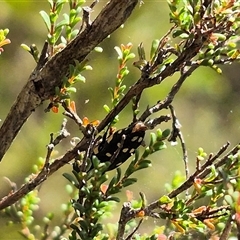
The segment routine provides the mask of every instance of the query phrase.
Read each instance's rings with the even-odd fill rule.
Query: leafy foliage
[[[239,144],[226,153],[230,143],[223,145],[216,154],[207,154],[201,146],[197,151],[194,172],[189,172],[187,151],[177,116],[172,105],[175,96],[188,76],[199,67],[204,66],[209,67],[218,73],[222,72],[220,65],[229,64],[240,59],[238,46],[240,21],[240,1],[223,0],[219,1],[177,0],[169,0],[171,28],[163,37],[152,41],[149,57],[147,59],[142,42],[138,47],[138,60],[132,64],[140,70],[140,77],[128,91],[124,81],[130,73],[128,64],[136,55],[131,52],[133,45],[130,43],[115,47],[118,57],[118,69],[113,87],[109,88],[112,106],[104,105],[107,115],[101,122],[97,121],[90,122],[87,118],[81,119],[76,110],[75,104],[71,99],[71,93],[78,91],[73,85],[86,80],[81,73],[91,69],[86,60],[80,62],[76,60],[74,64],[69,66],[68,74],[61,80],[61,86],[55,86],[55,95],[51,97],[47,110],[52,109],[56,114],[61,106],[65,110],[65,115],[78,125],[83,138],[72,145],[74,146],[62,158],[52,159],[53,149],[70,134],[66,131],[66,120],[64,120],[61,130],[55,139],[51,136],[46,158],[40,158],[38,164],[34,166],[34,175],[26,179],[25,191],[21,200],[8,205],[3,214],[11,217],[16,222],[20,222],[22,227],[21,234],[27,239],[51,239],[60,239],[67,237],[72,240],[84,239],[143,239],[147,240],[162,239],[190,239],[205,236],[212,239],[216,237],[223,240],[236,235],[239,228],[240,201],[238,176],[240,163]],[[143,151],[136,150],[123,174],[121,167],[117,168],[113,177],[109,177],[108,168],[112,162],[101,162],[93,151],[102,139],[109,139],[116,130],[112,127],[121,120],[119,114],[132,100],[132,122],[128,125],[141,121],[151,130],[149,143],[145,145]],[[137,200],[133,199],[133,194],[127,188],[138,180],[133,174],[151,166],[151,156],[166,148],[166,141],[174,143],[179,141],[182,147],[185,166],[185,176],[174,168],[175,174],[171,182],[165,184],[166,195],[160,196],[154,202],[148,203],[147,197],[142,191]],[[69,13],[62,14],[62,10],[67,1],[63,0],[49,1],[50,7],[49,14],[44,11],[40,12],[47,29],[48,60],[67,46],[83,29],[91,26],[89,19],[89,9],[83,7],[84,1],[69,1]],[[44,217],[41,225],[34,224],[34,211],[39,208],[38,191],[34,188],[42,183],[61,160],[65,164],[73,160],[71,173],[67,172],[62,175],[71,183],[66,186],[71,201],[62,205],[63,224],[49,229],[55,216],[51,213]],[[139,109],[141,95],[144,89],[158,85],[176,72],[180,73],[179,79],[172,87],[166,98],[147,108],[142,113]],[[123,204],[118,224],[110,224],[106,223],[114,208],[119,205],[120,200],[117,194],[126,188],[128,202]],[[151,233],[142,234],[138,233],[143,221],[147,221],[149,217],[163,220],[165,224],[153,228]],[[33,57],[36,62],[40,62],[41,56],[36,46],[22,45]],[[0,30],[0,47],[11,42],[6,37],[8,30]],[[122,140],[116,144],[118,148],[114,153],[116,159],[120,151],[127,151],[132,148],[122,149],[126,136],[122,136]],[[163,122],[172,121],[172,129],[154,129]],[[170,110],[170,114],[154,117],[153,113],[158,113],[164,109]],[[21,194],[23,187],[18,190],[13,189],[3,201],[17,193]],[[79,150],[81,141],[85,141],[84,149]],[[80,30],[76,29],[77,23],[82,23]],[[58,23],[59,16],[64,17]],[[91,10],[97,1],[90,6]],[[9,180],[12,187],[16,186]],[[95,49],[101,52],[101,47]],[[83,12],[83,17],[78,16]],[[104,130],[103,136],[99,135]]]
[[[4,51],[2,47],[3,46],[11,43],[11,41],[7,38],[6,37],[9,32],[9,29],[0,29],[0,54]]]

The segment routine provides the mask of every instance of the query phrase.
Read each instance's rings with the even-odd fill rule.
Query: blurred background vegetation
[[[173,102],[176,112],[181,124],[189,155],[190,170],[195,168],[195,158],[198,147],[202,147],[208,153],[217,151],[227,140],[234,144],[239,143],[240,128],[239,117],[240,113],[239,102],[240,83],[239,79],[240,73],[239,63],[223,67],[223,74],[219,75],[210,69],[202,67],[189,78]],[[137,46],[142,42],[148,55],[152,40],[159,38],[169,29],[168,7],[166,1],[157,1],[145,0],[142,6],[138,6],[123,28],[119,29],[101,44],[104,53],[92,53],[89,57],[89,64],[93,67],[92,71],[83,74],[87,79],[86,84],[81,83],[77,85],[78,92],[72,96],[76,103],[78,114],[82,117],[87,116],[90,120],[101,119],[105,116],[104,104],[110,105],[110,94],[107,89],[114,85],[118,64],[117,55],[113,47],[133,42],[133,52],[137,53]],[[4,52],[0,58],[0,120],[4,120],[10,108],[35,66],[35,62],[30,55],[19,46],[23,43],[30,45],[34,42],[40,50],[46,38],[47,31],[39,13],[40,9],[48,12],[49,6],[47,0],[38,0],[14,1],[9,0],[0,2],[0,28],[10,28],[9,37],[12,43],[6,46]],[[37,162],[38,158],[46,156],[46,146],[49,141],[49,134],[58,132],[64,116],[60,112],[56,114],[51,112],[43,113],[48,103],[46,102],[29,118],[1,163],[0,172],[0,197],[4,197],[10,191],[10,187],[4,177],[8,178],[20,187],[24,182],[25,177],[32,173],[32,166]],[[128,188],[134,192],[134,197],[138,199],[138,192],[142,191],[147,195],[148,201],[154,200],[166,192],[163,184],[170,182],[177,170],[184,172],[184,167],[180,146],[173,146],[169,143],[167,149],[159,152],[151,157],[153,167],[137,173],[134,177],[139,178],[138,183]],[[67,182],[62,176],[62,172],[71,171],[71,166],[66,166],[47,180],[40,188],[39,195],[41,199],[40,208],[35,214],[37,222],[49,212],[54,212],[56,225],[60,220],[60,209],[61,203],[68,201],[68,194],[64,189]],[[139,108],[143,110],[149,105],[153,105],[157,101],[163,99],[178,76],[174,75],[159,86],[145,90]],[[22,239],[17,233],[18,226],[13,226],[11,235],[8,228],[6,233],[5,223],[10,219],[0,218],[0,235],[2,239]],[[125,80],[126,86],[131,86],[139,77],[140,71],[132,66],[132,61],[129,65],[130,73]],[[127,126],[131,120],[131,105],[120,114],[119,128]],[[67,125],[72,137],[81,137],[80,133],[74,123],[70,119]],[[70,137],[62,145],[58,146],[56,156],[63,154],[65,150],[70,148]],[[91,16],[93,20],[107,1],[99,1]],[[171,127],[170,123],[159,126],[163,130]],[[122,193],[122,202],[127,200],[126,194]],[[112,222],[117,221],[118,215],[114,215]],[[86,1],[87,6],[93,1]],[[160,114],[167,114],[166,110]],[[148,137],[144,140],[148,142]],[[115,174],[113,170],[110,174]]]

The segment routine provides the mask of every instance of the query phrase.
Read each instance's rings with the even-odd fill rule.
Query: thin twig
[[[184,183],[167,195],[171,198],[175,197],[184,191],[191,187],[194,182],[195,178],[199,178],[202,179],[208,175],[211,171],[211,169],[209,168],[220,156],[224,151],[226,151],[229,145],[229,143],[223,145],[216,155],[210,159],[202,166],[200,170],[196,170]],[[232,154],[237,153],[238,149],[238,146],[235,146],[234,148],[221,159],[221,164],[215,167],[217,168],[221,166],[225,163],[228,158],[228,156]],[[217,164],[218,163],[214,164],[217,165]]]
[[[137,112],[139,105],[139,100],[140,102],[142,92],[141,92],[134,98],[133,99],[133,103],[132,107],[133,115],[133,122],[136,122],[137,120],[137,114],[136,110]]]
[[[137,95],[145,89],[161,83],[163,80],[177,72],[183,67],[183,63],[191,60],[199,51],[203,45],[206,41],[206,38],[204,38],[203,34],[199,32],[192,43],[182,52],[172,64],[167,65],[165,69],[161,73],[155,77],[151,78],[147,75],[147,77],[143,75],[129,90],[126,94],[120,101],[114,109],[110,111],[108,115],[103,119],[97,128],[98,132],[101,132],[108,124],[108,123],[112,121],[116,115],[120,113],[125,106],[130,102],[133,97]],[[172,102],[174,97],[179,90],[186,78],[191,75],[193,71],[199,67],[198,64],[190,67],[187,71],[183,73],[176,84],[172,88],[170,92],[163,102],[159,102],[159,110],[167,107]],[[144,120],[140,119],[142,122],[147,118],[144,114],[141,116]],[[150,115],[151,113],[146,112]]]
[[[186,147],[183,135],[180,129],[181,127],[181,125],[178,119],[174,110],[173,106],[170,104],[169,106],[171,113],[173,121],[172,126],[172,133],[169,139],[167,140],[172,141],[176,141],[176,137],[178,137],[181,143],[181,146],[183,154],[183,159],[185,167],[185,171],[186,179],[187,179],[189,175],[188,158],[187,148]]]
[[[68,137],[69,135],[70,137],[70,133],[66,130],[66,125],[67,121],[64,117],[62,124],[61,125],[61,129],[58,136],[54,139],[53,137],[53,133],[50,134],[50,142],[47,146],[47,153],[44,167],[46,167],[47,168],[49,164],[51,154],[55,146],[59,144],[63,139]]]
[[[239,150],[239,145],[237,145],[231,150],[223,157],[216,163],[214,164],[214,161],[216,161],[224,151],[228,148],[229,144],[229,143],[226,144],[221,147],[221,148],[213,158],[211,158],[211,160],[213,159],[213,162],[209,160],[207,164],[206,165],[205,164],[206,168],[201,168],[200,170],[196,170],[187,180],[176,189],[169,193],[168,196],[169,198],[173,198],[177,196],[181,193],[188,189],[193,185],[195,177],[196,179],[197,177],[202,179],[208,175],[211,171],[211,169],[209,168],[213,163],[216,169],[217,168],[221,167],[220,166],[224,165],[228,159],[230,155],[235,155]],[[152,211],[161,207],[159,200],[158,200],[149,204],[147,208],[147,211]]]
[[[228,219],[226,223],[222,233],[219,239],[220,240],[227,240],[231,230],[232,229],[233,217],[235,213],[235,211],[232,211],[231,214],[230,214]]]
[[[79,34],[61,51],[53,56],[41,69],[41,71],[34,70],[25,85],[20,92],[7,117],[4,121],[0,129],[0,162],[20,130],[27,120],[30,115],[46,100],[48,100],[55,95],[55,88],[62,86],[62,80],[69,72],[69,65],[74,63],[75,60],[82,62],[91,51],[126,21],[138,3],[138,0],[111,0],[104,7],[93,22],[90,29],[86,29]],[[108,125],[109,121],[104,123]]]
[[[53,139],[53,133],[51,133],[50,136],[50,142],[47,146],[47,154],[45,160],[44,168],[48,168],[49,163],[51,154],[54,148]]]
[[[81,130],[82,128],[82,126],[83,122],[76,112],[74,111],[73,110],[70,106],[69,108],[65,103],[62,103],[62,105],[65,110],[65,112],[63,114],[68,117],[72,119],[79,127]]]
[[[99,1],[100,0],[94,0],[90,6],[90,7],[92,10],[95,6]]]
[[[171,90],[163,101],[158,101],[157,104],[156,104],[149,108],[149,107],[143,112],[139,119],[141,121],[145,121],[150,115],[163,109],[166,109],[172,102],[176,94],[177,94],[185,80],[199,67],[199,65],[195,65],[191,67],[186,71],[186,72],[182,74],[176,83],[172,86]]]
[[[44,45],[39,58],[35,71],[37,72],[38,71],[44,66],[48,59],[48,43],[49,42],[45,41]]]
[[[124,238],[125,228],[128,221],[135,217],[136,213],[135,212],[131,207],[131,203],[129,202],[125,202],[123,205],[120,216],[118,224],[118,230],[116,240],[123,240]]]
[[[163,122],[168,122],[170,119],[171,121],[171,119],[170,115],[165,115],[158,117],[159,118],[150,119],[143,123],[147,126],[148,129],[153,129],[158,125]]]
[[[150,73],[154,72],[155,68],[160,64],[161,64],[166,56],[165,57],[166,52],[166,48],[165,50],[164,47],[169,40],[170,38],[168,37],[171,33],[176,27],[176,25],[173,25],[160,40],[158,45],[157,52],[156,50],[155,54],[152,59],[153,59],[153,61],[149,70]]]
[[[48,146],[46,158],[45,163],[41,171],[33,178],[28,182],[24,184],[21,188],[13,192],[7,196],[1,199],[0,204],[0,210],[5,208],[13,204],[19,200],[21,198],[38,186],[47,179],[48,175],[49,176],[59,168],[52,169],[57,163],[62,163],[59,167],[63,166],[64,165],[76,156],[76,151],[78,150],[74,150],[67,152],[61,159],[60,157],[60,162],[57,161],[59,160],[54,160],[52,164],[49,163],[51,154],[54,147],[58,144],[65,138],[70,135],[69,134],[65,128],[66,124],[66,120],[65,118],[61,126],[61,130],[58,136],[54,139],[52,134],[51,137],[50,143]],[[70,160],[66,160],[67,157]],[[70,159],[69,155],[71,155]]]
[[[87,159],[92,155],[92,149],[94,145],[94,141],[95,131],[96,130],[93,126],[89,124],[87,128],[89,128],[89,131],[88,132],[90,133],[88,137],[90,140],[89,139],[89,144],[86,151],[83,159],[82,164],[80,168],[80,172],[85,172],[86,170],[87,163]]]
[[[141,225],[143,221],[143,218],[139,220],[141,221],[138,222],[138,224],[133,230],[125,239],[126,240],[131,240],[134,234],[137,232]]]

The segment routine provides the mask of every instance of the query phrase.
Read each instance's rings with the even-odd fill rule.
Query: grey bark
[[[68,44],[66,48],[54,56],[40,69],[36,68],[30,76],[26,84],[19,94],[8,115],[0,128],[0,162],[21,128],[29,117],[42,102],[49,99],[50,97],[54,95],[54,90],[56,86],[61,86],[62,78],[68,73],[69,65],[74,63],[74,60],[83,61],[90,52],[109,35],[125,22],[130,15],[137,4],[139,0],[110,0],[107,4],[96,18],[91,25],[87,26],[72,42]]]

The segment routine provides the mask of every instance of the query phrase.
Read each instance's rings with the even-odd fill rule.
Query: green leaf
[[[165,139],[170,135],[171,131],[170,129],[165,129],[162,133],[162,139]]]
[[[120,94],[124,92],[126,88],[126,85],[123,85],[119,88],[118,93]]]
[[[103,107],[106,112],[108,113],[112,110],[108,107],[108,105],[105,104]]]
[[[201,19],[201,16],[199,12],[196,12],[194,15],[194,23],[197,24],[198,24]]]
[[[117,197],[110,196],[106,199],[109,201],[120,202],[120,199]]]
[[[147,157],[147,155],[148,157],[151,152],[150,148],[148,147],[146,147],[144,153],[143,153],[141,158],[143,158],[143,159]]]
[[[134,159],[134,161],[138,161],[139,157],[139,153],[138,149],[136,149]]]
[[[167,204],[172,202],[174,200],[170,199],[167,195],[162,196],[159,200],[160,204]]]
[[[169,8],[170,8],[171,12],[176,12],[177,9],[176,2],[177,1],[167,0]]]
[[[79,74],[75,77],[74,81],[75,80],[77,82],[81,82],[85,83],[86,81],[86,79],[83,75]]]
[[[25,50],[31,53],[31,51],[30,47],[25,44],[21,44],[21,47]]]
[[[56,24],[55,29],[61,28],[69,23],[68,22],[66,19],[65,19],[63,19],[63,20]]]
[[[70,76],[74,75],[75,70],[75,66],[71,64],[69,66],[69,72]]]
[[[123,54],[120,48],[121,47],[115,46],[114,48],[118,55],[118,58],[121,59],[123,58]]]
[[[175,30],[174,30],[172,34],[173,38],[175,38],[179,36],[184,33],[184,31],[179,29]]]
[[[150,132],[150,144],[149,145],[150,147],[153,146],[154,143],[156,142],[157,138],[156,134],[152,132],[151,134]]]
[[[70,24],[69,23],[69,15],[65,13],[63,15],[64,20],[62,20],[66,22],[66,25]]]
[[[68,2],[68,0],[60,0],[56,2],[56,10],[57,14],[61,14],[60,13],[62,9],[64,4]]]
[[[232,58],[230,59],[239,59],[240,54],[240,50],[236,49],[235,49],[233,50],[232,50],[228,52],[227,53],[228,56]]]
[[[58,14],[55,12],[50,12],[49,16],[50,22],[51,23],[55,25],[56,22],[58,18]]]
[[[218,171],[216,169],[214,165],[212,165],[210,166],[211,172],[211,174],[209,175],[210,176],[205,179],[206,182],[210,182],[215,179],[216,179],[218,175]]]
[[[131,53],[127,55],[125,59],[126,60],[132,59],[135,58],[135,54],[133,53]]]
[[[117,178],[117,182],[119,182],[121,178],[121,168],[117,168],[116,176]]]
[[[84,213],[86,209],[78,202],[74,202],[72,205],[74,209],[78,210],[80,213]]]
[[[136,181],[137,183],[137,178],[128,178],[123,182],[122,186],[123,184],[123,187],[126,187],[135,183]]]
[[[140,162],[138,165],[137,170],[139,170],[150,167],[151,165],[151,161],[146,159],[145,159],[141,161]]]
[[[79,239],[76,237],[76,234],[77,232],[80,237],[81,235],[83,240],[85,236],[82,234],[82,230],[81,232],[80,230],[76,225],[72,224],[70,224],[70,226],[74,231],[72,233],[72,239],[77,240]]]
[[[70,10],[69,19],[69,24],[73,22],[77,15],[76,9],[72,9]]]
[[[150,53],[150,59],[153,60],[153,56],[154,57],[159,45],[160,40],[158,39],[156,39],[152,41],[152,43]]]
[[[48,43],[51,45],[54,45],[55,43],[55,39],[53,35],[49,34],[47,36]]]
[[[72,31],[71,32],[71,37],[70,35],[71,39],[72,39],[76,37],[79,32],[79,31],[80,30],[76,29]]]
[[[211,37],[217,38],[216,39],[216,40],[222,42],[220,41],[225,41],[227,37],[226,36],[226,35],[218,33],[213,33]]]
[[[100,177],[98,176],[97,178],[91,179],[91,183],[95,186],[99,186],[108,180],[108,175],[106,174],[102,174],[107,170],[107,166],[111,165],[107,163],[102,163],[100,164],[99,165],[99,173]]]
[[[6,37],[9,32],[9,29],[7,28],[6,27],[3,31],[4,36]]]
[[[75,87],[68,87],[66,90],[71,93],[74,92],[75,93],[77,91]]]
[[[98,223],[96,224],[95,224],[93,228],[91,230],[91,234],[92,238],[96,236],[98,233],[99,232],[103,229],[102,224]]]
[[[78,221],[78,222],[80,225],[83,231],[88,232],[89,227],[90,227],[87,223],[87,221],[81,220]]]
[[[119,187],[108,188],[106,194],[106,195],[110,195],[115,194],[120,192],[122,187],[118,186]]]
[[[179,37],[183,39],[188,39],[189,38],[189,34],[186,33],[182,33]]]
[[[157,141],[162,140],[162,133],[161,129],[157,129],[156,133],[157,137]]]
[[[68,181],[69,179],[69,182],[73,184],[75,187],[76,185],[77,187],[78,183],[75,178],[75,176],[74,178],[71,174],[67,173],[63,173],[63,175]]]
[[[64,26],[59,26],[61,27],[56,28],[54,34],[54,45],[56,43],[61,35],[63,27]]]
[[[174,60],[175,59],[169,58],[163,61],[164,66],[165,65],[171,64]]]
[[[128,71],[127,67],[123,67],[125,68],[121,68],[120,72],[119,70],[119,74],[121,77],[122,80],[126,75],[130,74],[129,73],[129,69]],[[117,78],[117,81],[121,80],[118,78]],[[120,82],[116,82],[118,83]]]
[[[51,27],[50,18],[46,12],[42,10],[42,11],[39,12],[44,21],[45,24],[49,32],[51,31]]]
[[[165,143],[161,141],[162,142],[156,142],[153,147],[155,152],[156,151],[162,150],[167,148],[166,144]]]
[[[53,8],[53,4],[54,4],[53,0],[48,0],[48,1],[50,5],[51,10]]]
[[[221,68],[220,68],[215,65],[212,66],[212,67],[218,74],[222,74],[222,72]]]
[[[100,53],[103,52],[103,48],[101,47],[95,47],[94,49],[95,51]]]
[[[71,25],[70,25],[72,29],[73,29],[75,25],[81,21],[83,19],[80,17],[76,17],[71,23]]]
[[[200,61],[200,65],[205,66],[209,66],[209,61],[208,63],[209,59],[202,59],[204,60]]]

